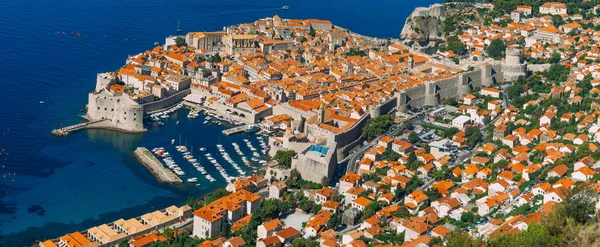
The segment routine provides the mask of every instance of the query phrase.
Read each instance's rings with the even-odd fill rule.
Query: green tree
[[[186,42],[185,38],[182,36],[178,36],[175,40],[175,42],[178,47],[185,46],[187,45]]]
[[[162,235],[164,237],[168,239],[174,239],[175,235],[175,231],[171,228],[167,227],[168,228],[164,228]]]
[[[467,142],[471,147],[475,147],[476,144],[481,140],[482,136],[481,131],[479,128],[472,126],[470,127],[468,127],[465,131]]]
[[[480,239],[471,239],[470,235],[466,232],[461,231],[458,227],[457,229],[453,231],[446,236],[446,246],[449,247],[478,247],[485,246],[484,242]]]
[[[309,35],[313,37],[315,37],[316,33],[315,29],[312,28],[312,25],[309,30]]]
[[[475,217],[473,213],[469,212],[464,212],[461,216],[460,218],[462,222],[467,223],[473,223],[475,221]]]
[[[221,236],[227,238],[231,237],[230,236],[231,230],[231,225],[227,219],[221,224],[220,235]]]
[[[296,169],[292,169],[290,172],[290,176],[287,181],[287,185],[291,188],[295,188],[298,187],[299,183],[300,179],[301,181],[301,176],[298,170]]]
[[[379,205],[376,201],[372,202],[366,207],[364,209],[362,213],[361,221],[363,221],[371,217],[376,213],[379,208]]]
[[[386,114],[378,117],[369,119],[363,128],[363,135],[370,139],[381,135],[391,127],[393,123],[393,120],[391,116]]]
[[[290,168],[291,166],[293,157],[297,154],[294,150],[278,150],[273,158],[275,160],[279,163],[277,164],[286,168]]]
[[[495,170],[500,170],[506,168],[508,166],[509,162],[505,160],[499,160],[499,161],[492,165],[492,169]]]
[[[576,192],[569,198],[564,201],[565,209],[567,216],[572,217],[576,222],[581,223],[586,223],[590,218],[590,214],[594,212],[594,208],[597,201],[598,194],[593,189],[585,188]]]
[[[420,141],[420,139],[417,133],[413,131],[409,133],[408,137],[408,141],[414,144]]]
[[[497,60],[501,59],[504,55],[506,50],[506,46],[505,42],[501,39],[498,38],[491,41],[490,45],[486,48],[486,51],[488,56]]]
[[[303,238],[298,238],[294,239],[291,245],[293,247],[315,247],[319,246],[319,243],[316,241],[311,239]]]
[[[387,148],[385,153],[382,155],[381,160],[395,161],[401,158],[402,156],[398,153],[394,151],[390,148]]]
[[[452,50],[454,53],[459,55],[465,52],[465,47],[463,43],[459,40],[458,36],[454,35],[447,38],[447,40],[448,44],[447,49]]]
[[[432,247],[437,245],[439,246],[443,246],[444,240],[440,237],[434,237],[432,238],[431,238],[429,243],[428,244],[429,247]]]
[[[335,230],[341,225],[342,221],[342,217],[341,213],[334,213],[329,219],[326,226],[327,226],[328,229],[332,229]]]
[[[329,185],[329,178],[326,176],[324,176],[321,180],[321,184],[325,187]]]
[[[218,63],[222,61],[222,59],[218,53],[214,55],[213,54],[212,59],[214,63]]]
[[[120,240],[118,247],[128,247],[130,246],[128,241],[129,240],[125,239],[121,241]]]
[[[398,187],[396,187],[394,196],[397,201],[402,200],[404,196],[403,190],[399,182],[397,186]]]

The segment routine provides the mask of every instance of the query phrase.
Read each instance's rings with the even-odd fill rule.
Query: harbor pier
[[[170,170],[163,166],[163,164],[147,149],[143,147],[139,147],[134,151],[134,155],[138,161],[148,169],[157,179],[160,183],[164,183],[172,185],[180,185],[184,182],[179,177]]]
[[[82,123],[72,125],[52,130],[51,133],[56,136],[66,136],[70,134],[81,130],[90,129],[105,129],[118,131],[126,133],[143,133],[147,131],[145,128],[141,131],[135,131],[127,130],[117,127],[111,123],[110,119],[101,119],[99,120],[94,120]],[[87,119],[85,116],[83,118]]]
[[[51,133],[57,136],[66,136],[74,132],[88,128],[98,125],[107,120],[108,119],[101,119],[103,120],[98,120],[86,122],[68,126],[66,127],[60,127],[62,128],[52,130]]]
[[[243,126],[239,126],[228,129],[222,131],[222,133],[228,136],[242,132],[243,132],[251,125],[241,125]]]

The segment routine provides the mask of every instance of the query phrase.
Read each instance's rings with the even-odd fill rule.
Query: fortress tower
[[[520,55],[520,51],[517,49],[510,49],[512,50],[507,50],[506,54],[505,59],[502,65],[502,70],[504,74],[504,81],[512,81],[517,80],[519,76],[526,76],[527,72],[527,64],[521,62]]]

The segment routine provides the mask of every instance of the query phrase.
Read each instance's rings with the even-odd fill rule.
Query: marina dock
[[[243,132],[250,126],[248,125],[241,125],[243,126],[239,126],[228,129],[222,131],[222,133],[228,136],[242,132]]]
[[[160,183],[164,183],[172,185],[180,185],[184,182],[179,177],[170,170],[163,166],[163,164],[147,149],[143,147],[139,147],[134,151],[134,155],[138,161],[148,169],[157,179]]]

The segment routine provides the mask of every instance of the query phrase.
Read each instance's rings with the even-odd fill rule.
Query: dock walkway
[[[228,136],[242,132],[250,126],[248,125],[241,125],[243,126],[239,126],[228,129],[222,131],[222,133]]]
[[[102,119],[100,120],[96,120],[77,124],[57,129],[52,130],[51,133],[57,136],[66,136],[74,132],[88,128],[92,126],[97,125],[103,122],[109,120],[107,119]]]
[[[174,185],[180,185],[184,182],[179,177],[170,170],[163,166],[163,164],[147,149],[143,147],[139,147],[134,151],[134,155],[138,161],[148,169],[157,179],[160,183],[164,183]]]

